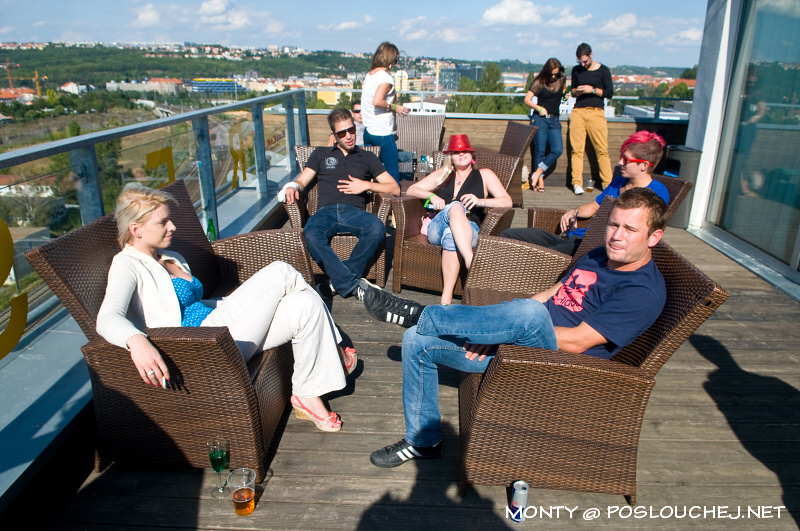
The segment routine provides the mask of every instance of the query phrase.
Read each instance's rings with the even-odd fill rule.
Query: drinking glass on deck
[[[212,468],[217,473],[218,479],[218,487],[212,491],[212,497],[220,499],[227,498],[232,490],[223,483],[221,472],[229,466],[230,455],[229,452],[229,444],[226,437],[216,436],[210,437],[207,441],[207,447]]]
[[[256,474],[254,470],[247,468],[241,468],[232,471],[228,476],[227,483],[233,488],[233,500],[235,513],[239,516],[248,516],[254,511],[255,505],[255,492],[254,485]]]

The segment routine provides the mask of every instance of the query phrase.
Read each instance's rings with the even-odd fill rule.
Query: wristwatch
[[[592,94],[595,95],[596,93],[596,88],[593,88],[592,90]]]

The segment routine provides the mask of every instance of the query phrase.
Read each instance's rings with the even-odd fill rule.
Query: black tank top
[[[484,191],[484,184],[479,170],[474,167],[461,186],[458,197],[454,197],[455,183],[455,178],[451,177],[436,191],[436,195],[442,198],[449,204],[466,194],[474,194],[477,198],[481,199],[485,198]],[[485,211],[483,207],[475,207],[470,211],[469,218],[479,226],[481,225],[485,216]]]
[[[547,111],[548,115],[558,117],[559,115],[559,108],[562,96],[562,95],[557,92],[553,92],[543,86],[535,95],[537,97],[537,101],[539,105],[544,107]]]

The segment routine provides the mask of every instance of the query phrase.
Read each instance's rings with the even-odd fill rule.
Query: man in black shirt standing
[[[585,42],[577,47],[576,54],[579,64],[572,69],[571,80],[571,95],[577,99],[569,117],[569,139],[571,150],[571,177],[575,195],[583,194],[583,159],[586,137],[589,137],[596,153],[602,184],[604,188],[612,181],[612,175],[608,147],[608,132],[604,109],[604,99],[613,98],[613,85],[610,71],[606,66],[594,61],[591,47]]]
[[[369,284],[362,277],[367,264],[385,237],[386,228],[377,216],[365,210],[368,192],[399,195],[400,189],[396,182],[373,153],[359,149],[356,145],[356,128],[349,111],[335,107],[328,116],[328,122],[337,143],[331,147],[319,147],[312,152],[301,175],[294,181],[287,184],[284,188],[286,202],[290,204],[299,199],[301,192],[317,178],[319,195],[317,212],[308,219],[304,228],[306,240],[310,254],[330,278],[330,284],[324,283],[317,286],[317,290],[330,308],[332,294],[331,287],[343,297],[353,294],[362,301],[364,291]],[[332,249],[330,243],[332,237],[338,233],[350,233],[357,236],[359,240],[348,259],[341,261]]]

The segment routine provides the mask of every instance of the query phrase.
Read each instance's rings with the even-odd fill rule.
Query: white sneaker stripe
[[[404,452],[406,451],[404,450],[403,450],[396,452],[396,454],[402,461],[405,461],[411,458],[411,456],[406,456]]]

